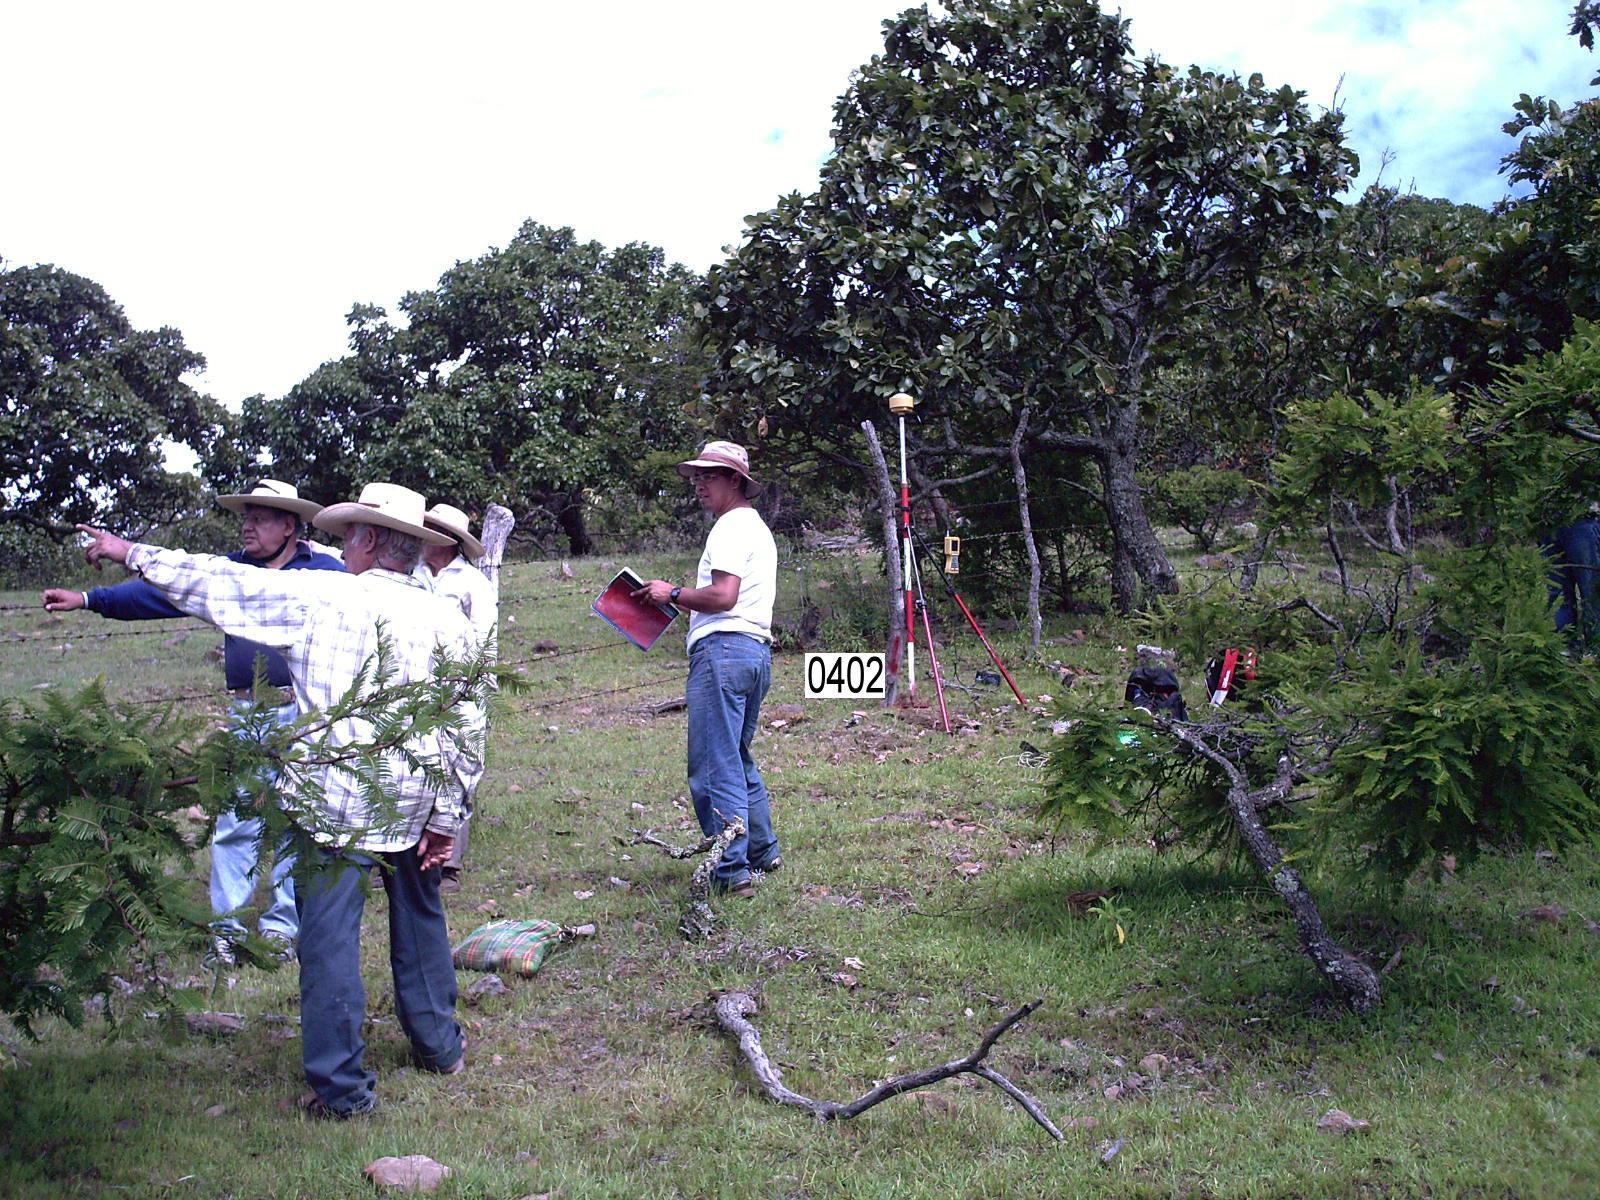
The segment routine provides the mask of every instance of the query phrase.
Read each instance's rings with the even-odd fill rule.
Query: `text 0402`
[[[806,699],[882,699],[886,692],[885,654],[879,653],[807,653],[804,658],[804,695]]]

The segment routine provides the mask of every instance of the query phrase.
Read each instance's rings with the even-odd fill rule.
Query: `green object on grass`
[[[501,920],[488,923],[472,931],[453,952],[453,963],[459,969],[490,971],[513,970],[524,976],[534,975],[552,950],[570,939],[573,934],[555,922],[536,920]]]

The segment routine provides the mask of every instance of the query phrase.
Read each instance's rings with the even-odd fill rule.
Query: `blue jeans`
[[[690,650],[687,688],[688,726],[688,781],[697,816],[705,836],[716,836],[728,820],[743,819],[748,832],[730,844],[714,873],[714,883],[728,888],[747,880],[752,867],[759,869],[779,855],[778,845],[772,827],[768,794],[750,750],[762,704],[771,682],[771,656],[768,644],[738,633],[713,633],[700,638]]]
[[[365,993],[360,971],[360,930],[366,895],[365,875],[375,861],[381,865],[389,912],[389,943],[395,1010],[419,1064],[426,1070],[446,1071],[462,1059],[463,1045],[455,1013],[457,987],[449,935],[439,893],[440,869],[420,871],[415,846],[401,851],[376,855],[323,855],[315,874],[297,895],[300,923],[300,984],[303,1062],[306,1081],[329,1109],[346,1114],[365,1112],[375,1104],[375,1075],[363,1066]]]
[[[1555,616],[1557,631],[1572,628],[1568,636],[1581,635],[1581,640],[1593,644],[1600,640],[1600,612],[1597,608],[1597,599],[1600,595],[1600,518],[1585,517],[1560,528],[1543,541],[1544,554],[1553,562],[1549,573],[1551,603],[1559,602]]]
[[[263,823],[260,818],[242,817],[235,811],[228,810],[218,815],[211,845],[210,900],[213,913],[219,917],[212,925],[222,935],[242,936],[246,929],[233,914],[250,901],[257,879],[259,862],[265,857],[262,841]],[[292,873],[294,858],[280,849],[271,873],[271,890],[268,903],[259,920],[259,932],[294,940],[298,928]],[[275,709],[274,721],[280,727],[290,724],[297,718],[297,706],[291,703]],[[238,730],[239,737],[248,736],[248,731]],[[236,712],[247,705],[235,704]]]

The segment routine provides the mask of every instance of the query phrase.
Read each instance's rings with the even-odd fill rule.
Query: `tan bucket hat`
[[[414,536],[430,545],[450,545],[454,539],[425,526],[425,497],[411,489],[389,483],[375,482],[364,486],[357,501],[334,504],[323,509],[313,520],[314,527],[341,536],[351,524],[364,524],[392,529]]]
[[[246,505],[278,509],[292,513],[304,520],[309,520],[322,510],[323,506],[313,501],[300,498],[294,485],[272,479],[261,479],[248,493],[217,496],[217,503],[226,510],[241,514]]]
[[[678,464],[677,469],[679,475],[688,478],[695,469],[722,468],[731,469],[748,483],[744,494],[749,497],[759,495],[764,486],[750,475],[748,453],[742,445],[725,441],[712,441],[705,444],[696,457]]]
[[[485,550],[481,540],[471,534],[468,515],[462,510],[447,504],[437,504],[425,513],[425,523],[430,529],[447,534],[458,543],[468,557],[475,560],[482,557]]]

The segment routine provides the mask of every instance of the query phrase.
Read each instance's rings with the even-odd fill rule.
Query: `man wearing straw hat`
[[[424,547],[416,572],[435,592],[456,602],[472,626],[475,636],[483,643],[495,637],[498,617],[498,591],[475,564],[484,554],[482,541],[471,533],[467,514],[459,508],[443,503],[431,507],[424,516],[427,527],[452,539],[449,545]],[[460,890],[460,876],[470,836],[473,795],[469,792],[465,798],[467,812],[450,858],[442,868],[441,892],[454,893]]]
[[[367,868],[378,864],[389,901],[389,938],[395,1009],[420,1067],[452,1074],[464,1068],[464,1047],[454,1011],[457,993],[449,936],[439,895],[439,867],[447,860],[463,815],[463,797],[481,773],[481,749],[464,755],[451,735],[439,730],[384,755],[385,783],[395,809],[383,815],[370,808],[362,781],[336,765],[309,766],[315,804],[295,819],[326,848],[314,875],[299,889],[301,1030],[304,1073],[313,1090],[304,1107],[315,1115],[345,1118],[371,1112],[377,1105],[374,1075],[363,1067],[365,995],[360,972],[360,934]],[[327,712],[353,686],[386,638],[395,685],[432,679],[436,651],[464,660],[478,649],[470,627],[457,606],[433,594],[412,574],[424,546],[449,540],[424,526],[424,497],[396,484],[372,483],[356,502],[333,505],[316,515],[315,527],[342,536],[348,576],[269,573],[247,570],[225,559],[133,544],[90,528],[89,562],[124,561],[183,611],[282,650],[302,712]],[[371,737],[367,722],[351,720],[332,725],[324,734],[333,753]],[[450,781],[442,788],[417,759],[441,763]],[[475,705],[468,736],[482,739],[481,713]]]
[[[263,478],[247,493],[218,496],[218,505],[241,516],[241,550],[228,557],[234,562],[272,570],[344,570],[342,562],[316,550],[301,536],[304,522],[320,512],[322,505],[299,497],[294,485]],[[259,866],[270,848],[261,845],[262,821],[230,809],[218,815],[211,844],[210,897],[217,933],[207,957],[208,964],[222,969],[236,962],[235,944],[246,932],[235,914],[251,899]],[[229,633],[224,640],[225,682],[238,713],[252,705],[257,660],[262,660],[264,678],[280,699],[273,718],[279,726],[292,723],[297,715],[287,665],[277,650]],[[86,608],[112,620],[140,620],[184,617],[184,613],[144,580],[135,579],[85,592],[58,588],[45,589],[42,596],[45,609],[62,612]],[[282,961],[292,959],[297,929],[291,856],[283,853],[272,868],[269,902],[259,918],[259,931]],[[235,725],[242,736],[249,736],[241,725]]]
[[[744,821],[748,832],[730,844],[714,872],[713,885],[740,899],[754,897],[753,872],[770,873],[781,866],[767,792],[751,751],[762,702],[771,683],[771,622],[776,586],[777,551],[771,533],[749,501],[762,487],[750,474],[746,449],[735,443],[712,440],[695,457],[677,465],[679,474],[692,482],[697,499],[714,520],[692,588],[654,579],[633,593],[634,597],[689,609],[688,742],[688,780],[699,823],[706,836],[715,836],[734,817]]]

